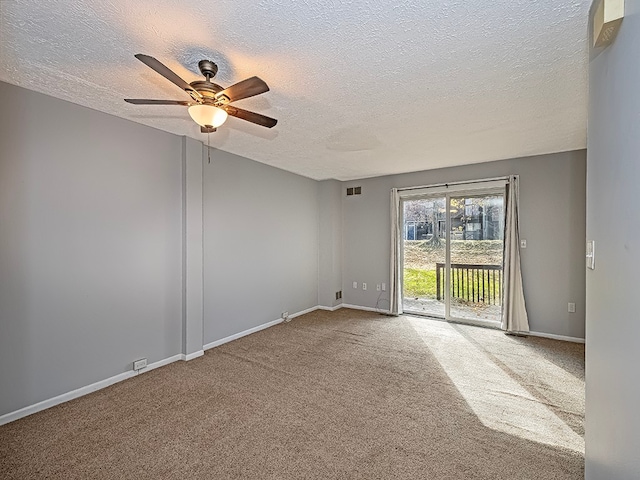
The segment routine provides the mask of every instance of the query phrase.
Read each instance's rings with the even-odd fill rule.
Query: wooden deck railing
[[[467,301],[487,304],[488,305],[501,305],[502,293],[502,265],[462,264],[451,264],[451,274],[450,278],[451,288],[451,298],[456,298]],[[437,299],[440,300],[444,298],[445,294],[445,263],[436,263],[436,283]]]

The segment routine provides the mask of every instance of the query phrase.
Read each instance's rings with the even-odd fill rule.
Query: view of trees
[[[452,197],[450,201],[451,227],[452,239],[479,240],[496,240],[502,238],[503,230],[503,205],[501,196],[484,196],[478,197]],[[446,237],[445,227],[446,223],[445,197],[429,199],[411,200],[404,202],[404,216],[405,240],[426,240],[429,244],[440,245]]]
[[[496,274],[496,267],[502,264],[504,224],[503,195],[485,195],[450,197],[449,211],[451,217],[447,220],[446,197],[409,200],[403,202],[404,225],[403,278],[403,302],[410,302],[409,308],[417,308],[423,311],[433,309],[432,314],[443,315],[442,303],[438,301],[443,295],[445,277],[442,269],[448,250],[446,229],[450,227],[450,262],[454,269],[451,274],[452,308],[473,308],[474,315],[489,318],[500,318],[501,271]],[[436,264],[441,264],[438,272]]]

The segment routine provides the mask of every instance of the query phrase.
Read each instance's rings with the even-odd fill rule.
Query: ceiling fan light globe
[[[222,125],[226,120],[228,116],[227,112],[219,108],[209,105],[193,105],[188,108],[188,111],[192,119],[198,124],[203,127],[211,127],[216,128]]]

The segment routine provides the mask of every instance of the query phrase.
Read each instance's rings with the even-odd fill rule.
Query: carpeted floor
[[[5,479],[346,479],[583,479],[584,346],[543,339],[509,337],[497,331],[411,317],[392,318],[372,313],[344,309],[333,312],[318,311],[205,352],[204,357],[159,368],[89,395],[0,427],[0,478]]]

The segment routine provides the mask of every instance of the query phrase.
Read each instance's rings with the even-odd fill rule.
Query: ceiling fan
[[[125,99],[126,102],[137,105],[176,105],[189,107],[188,111],[193,120],[200,125],[202,133],[212,133],[226,121],[228,115],[259,125],[269,128],[275,127],[277,120],[266,116],[230,105],[230,103],[267,92],[269,88],[263,80],[255,76],[225,88],[211,81],[218,71],[217,65],[209,60],[201,60],[198,65],[201,73],[206,77],[204,81],[200,80],[189,83],[185,81],[169,68],[153,57],[142,54],[135,54],[136,58],[189,94],[192,100],[163,100],[141,99]]]

